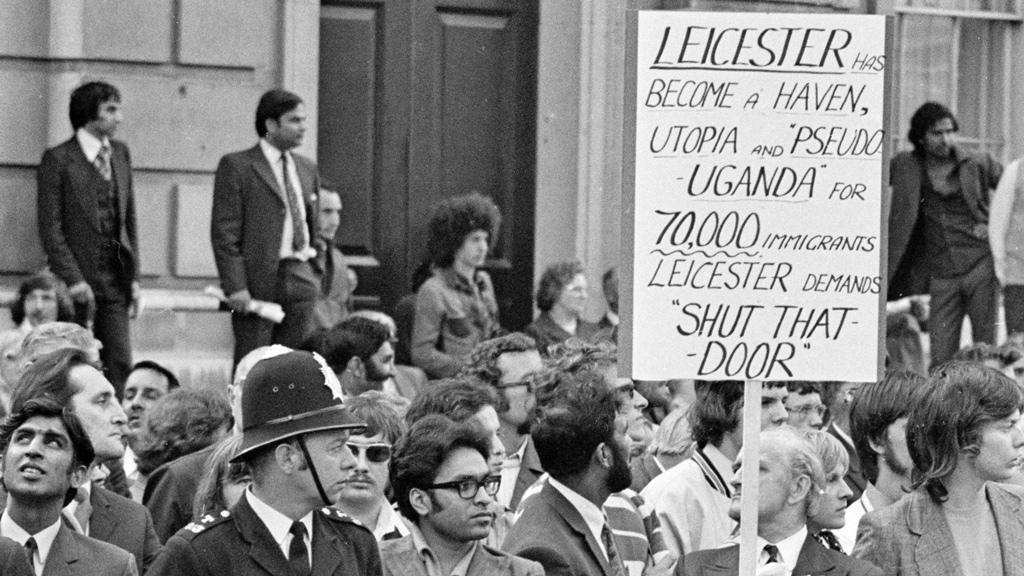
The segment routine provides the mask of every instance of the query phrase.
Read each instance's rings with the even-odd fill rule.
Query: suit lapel
[[[1024,514],[1020,497],[997,486],[989,483],[986,488],[989,503],[994,515],[1001,548],[1004,576],[1024,576],[1024,549],[1021,545],[1024,540]]]
[[[128,198],[131,179],[130,168],[127,161],[127,158],[120,153],[118,148],[114,148],[111,143],[111,164],[113,176],[117,184],[118,190],[118,211],[119,217],[123,229],[127,220]]]
[[[735,545],[710,553],[714,555],[708,558],[708,562],[704,567],[703,573],[712,576],[720,575],[725,576],[734,576],[737,574],[739,562],[739,546]]]
[[[85,214],[96,231],[100,230],[97,192],[99,187],[106,184],[91,162],[87,159],[76,137],[73,136],[68,142],[69,153],[71,164],[68,169],[72,179],[79,182],[74,191],[77,201],[82,207]]]
[[[594,559],[601,568],[603,574],[611,576],[610,567],[599,545],[581,515],[569,501],[556,489],[548,483],[542,489],[541,496],[546,497],[550,505],[583,540]]]
[[[520,469],[516,479],[516,484],[513,491],[512,499],[510,508],[517,509],[521,500],[523,493],[543,474],[543,470],[540,464],[538,456],[531,437],[527,435],[526,442],[527,442],[520,465]]]
[[[248,504],[247,499],[243,496],[238,502],[232,511],[234,521],[243,540],[249,543],[248,555],[257,564],[270,574],[291,574],[291,569],[284,555],[267,528]]]
[[[78,544],[75,540],[71,529],[62,523],[50,550],[49,555],[43,569],[42,576],[70,576],[73,572],[73,565],[78,562],[81,555],[81,551]]]
[[[109,542],[110,538],[117,526],[115,515],[111,508],[112,504],[108,495],[104,493],[104,489],[94,485],[90,492],[90,503],[93,508],[89,521],[89,536],[98,540]]]
[[[277,181],[271,166],[262,150],[261,146],[258,143],[254,148],[250,149],[248,153],[252,168],[273,194],[276,197],[287,206],[286,200],[284,196],[284,192],[280,187]]]
[[[808,532],[793,571],[793,576],[803,576],[809,574],[817,576],[831,574],[836,571],[835,563],[829,558],[825,548]]]
[[[918,574],[958,574],[962,571],[955,547],[950,545],[952,541],[952,535],[940,509],[925,492],[918,491],[906,496],[911,499],[906,512],[906,518],[909,531],[918,536],[913,552],[914,559],[918,567]]]

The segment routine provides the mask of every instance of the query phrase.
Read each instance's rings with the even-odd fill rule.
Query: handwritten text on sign
[[[638,22],[635,165],[635,218],[633,298],[633,374],[640,378],[874,380],[877,374],[880,265],[885,23],[883,17],[794,14],[753,14],[640,12]]]

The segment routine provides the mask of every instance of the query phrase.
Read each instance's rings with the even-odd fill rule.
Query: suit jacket
[[[844,479],[851,490],[853,494],[848,501],[853,502],[860,498],[863,493],[867,481],[864,475],[856,448],[851,444],[840,434],[836,430],[834,424],[830,424],[827,428],[827,432],[837,439],[843,445],[849,457],[849,465]]]
[[[882,576],[883,572],[877,567],[865,561],[849,557],[842,553],[827,549],[808,534],[793,570],[793,576]],[[737,575],[739,567],[739,545],[733,545],[723,548],[697,551],[687,554],[683,560],[677,564],[676,574],[690,576]]]
[[[922,169],[919,157],[912,152],[904,151],[895,155],[890,161],[890,179],[888,221],[888,300],[894,300],[910,295],[928,293],[930,275],[926,267],[927,263],[923,255],[924,239],[918,224],[921,200],[921,183]],[[964,200],[978,223],[987,224],[991,193],[997,185],[1003,168],[991,155],[965,156],[955,149],[959,183]]]
[[[149,512],[143,505],[95,485],[90,490],[90,502],[93,508],[89,523],[89,537],[112,544],[131,553],[136,561],[139,574],[145,574],[163,547],[155,531],[152,519]]]
[[[547,576],[614,576],[610,566],[596,539],[590,531],[582,517],[571,503],[549,483],[545,483],[539,494],[528,499],[519,518],[512,527],[502,547],[508,553],[541,563]]]
[[[139,574],[134,560],[129,553],[113,545],[80,534],[62,523],[50,551],[42,573],[45,576],[135,576]]]
[[[902,576],[960,576],[962,572],[952,535],[940,505],[934,503],[925,491],[919,490],[905,496],[891,506],[870,512],[861,519],[853,555],[878,565],[886,574],[898,574]],[[1024,549],[1020,546],[1024,539],[1024,488],[1010,485],[987,483],[986,495],[994,516],[1003,556],[1003,576],[1024,576]]]
[[[518,509],[520,503],[524,492],[537,481],[544,472],[533,442],[532,437],[526,436],[526,445],[521,462],[510,504],[509,509],[514,511]]]
[[[165,542],[179,530],[188,524],[192,519],[193,500],[208,459],[215,446],[215,444],[193,453],[183,456],[156,469],[149,476],[143,497],[143,504],[149,509],[156,533],[161,542]]]
[[[37,170],[37,213],[39,233],[51,270],[69,286],[84,280],[91,285],[96,285],[100,247],[105,239],[101,233],[97,197],[107,193],[109,184],[86,158],[76,138],[72,138],[46,151]],[[121,141],[111,140],[111,166],[118,189],[119,241],[125,249],[125,291],[130,290],[130,282],[138,278],[137,230],[129,148]]]
[[[200,522],[190,524],[169,539],[164,550],[147,576],[179,575],[184,576],[228,576],[234,574],[248,576],[280,576],[292,573],[284,555],[266,527],[243,496],[230,512],[222,511],[217,516],[207,515]],[[377,544],[372,533],[334,508],[327,507],[314,511],[312,538],[312,576],[380,576],[382,572]]]
[[[228,295],[247,288],[253,298],[274,301],[283,226],[287,210],[287,201],[259,144],[250,149],[225,155],[220,161],[215,176],[211,228],[211,237],[216,264],[224,293]],[[308,231],[317,230],[312,224],[316,214],[315,202],[319,184],[315,164],[310,160],[293,153],[294,163],[304,198]]]
[[[8,538],[0,536],[0,574],[7,576],[35,576],[27,558],[25,549],[16,542]]]
[[[544,569],[537,563],[496,550],[481,543],[477,548],[466,572],[466,576],[544,576]],[[380,545],[384,576],[427,576],[428,572],[410,534],[399,539],[383,541]]]

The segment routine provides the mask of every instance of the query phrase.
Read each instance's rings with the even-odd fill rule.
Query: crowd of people
[[[121,119],[119,91],[109,84],[92,81],[71,94],[72,139],[46,152],[39,168],[39,225],[50,268],[24,281],[11,315],[17,327],[0,335],[0,443],[3,511],[0,515],[0,575],[86,574],[217,575],[232,574],[485,576],[496,575],[647,576],[737,574],[743,466],[757,464],[757,575],[1024,575],[1024,459],[1024,379],[1019,271],[1018,206],[1005,198],[1024,194],[1015,162],[1000,181],[1001,167],[991,158],[966,154],[955,145],[956,119],[945,106],[928,102],[914,116],[909,137],[916,150],[893,157],[887,371],[880,382],[762,382],[760,422],[743,422],[744,383],[728,381],[633,381],[618,370],[618,277],[613,267],[600,280],[608,311],[595,322],[586,317],[590,287],[581,262],[554,262],[539,278],[535,301],[540,315],[520,333],[503,330],[494,286],[483,266],[502,219],[495,202],[476,192],[439,203],[429,221],[428,258],[414,276],[414,292],[391,314],[349,306],[357,279],[333,243],[342,206],[340,193],[318,177],[315,164],[291,151],[302,142],[307,117],[301,97],[279,89],[263,94],[255,114],[257,145],[222,157],[215,178],[211,240],[235,339],[233,379],[221,386],[182,386],[171,369],[150,360],[132,363],[127,325],[139,302],[137,239],[129,148],[112,137]],[[1003,284],[1011,339],[995,347],[998,292]],[[744,453],[743,428],[759,425],[761,451]],[[963,317],[970,316],[975,344],[959,347]],[[930,337],[931,370],[926,372],[922,330]]]

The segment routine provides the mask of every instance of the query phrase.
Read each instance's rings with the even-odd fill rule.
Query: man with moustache
[[[500,425],[498,433],[504,447],[505,455],[501,468],[502,484],[496,497],[498,501],[513,511],[517,509],[524,493],[544,472],[529,434],[535,403],[533,378],[545,368],[534,339],[522,333],[516,332],[482,342],[474,349],[464,373],[471,375],[495,389],[498,399],[497,411]]]
[[[972,362],[951,362],[932,374],[926,389],[915,391],[906,425],[908,450],[914,464],[912,492],[890,506],[870,512],[862,518],[853,555],[876,564],[887,574],[906,576],[944,576],[1017,575],[1024,569],[1024,551],[1019,544],[1024,538],[1024,488],[1004,483],[1019,476],[1024,435],[1020,422],[1024,393],[1015,381],[1000,372]]]
[[[388,501],[386,494],[389,478],[390,463],[394,444],[402,437],[406,429],[404,422],[380,392],[368,392],[349,399],[348,408],[356,419],[366,423],[366,429],[360,433],[351,435],[347,445],[356,460],[356,465],[346,481],[336,507],[371,530],[378,542],[401,538],[409,534],[408,528]]]
[[[0,427],[0,445],[2,449],[2,476],[7,495],[6,506],[0,518],[0,534],[22,545],[36,576],[49,575],[85,576],[108,575],[134,576],[138,573],[135,562],[127,551],[76,532],[62,520],[61,510],[87,476],[87,470],[94,458],[90,441],[78,418],[52,398],[32,398],[19,407]],[[9,574],[4,566],[3,575]]]
[[[867,482],[863,494],[847,507],[844,528],[833,531],[846,552],[852,551],[856,542],[858,527],[862,517],[869,512],[890,506],[905,495],[912,485],[911,473],[913,466],[907,447],[906,425],[913,394],[928,385],[925,378],[907,370],[887,371],[882,381],[862,384],[850,408],[850,430]]]
[[[316,255],[311,232],[316,214],[316,200],[319,187],[316,166],[312,161],[291,152],[303,142],[307,117],[304,103],[297,94],[274,88],[263,94],[256,109],[255,126],[259,141],[253,148],[225,155],[219,162],[214,182],[211,234],[214,255],[222,287],[232,311],[232,325],[235,338],[234,359],[236,363],[251,350],[275,343],[297,348],[308,335],[316,300],[321,291],[321,278],[312,265]],[[252,300],[277,302],[284,310],[284,320],[277,325],[253,313]]]
[[[90,464],[90,470],[101,462],[123,458],[125,447],[126,418],[111,383],[91,364],[86,352],[76,348],[64,348],[39,357],[25,372],[11,399],[12,413],[20,411],[32,399],[49,398],[61,407],[72,411],[80,420],[94,449],[95,457]],[[146,572],[160,552],[161,547],[148,510],[140,504],[117,494],[87,479],[78,487],[74,498],[64,509],[65,518],[78,532],[128,551],[133,555],[140,574]]]
[[[536,562],[514,557],[486,545],[481,541],[489,535],[494,516],[491,507],[502,477],[493,473],[488,463],[491,447],[488,438],[476,427],[456,423],[440,415],[429,415],[417,421],[396,447],[391,476],[399,510],[410,520],[409,536],[381,543],[381,552],[385,575],[426,576],[433,574],[459,574],[465,576],[542,576],[545,572]]]
[[[548,574],[580,576],[621,576],[627,573],[602,507],[609,495],[629,487],[631,480],[629,465],[629,441],[626,436],[626,421],[616,413],[616,399],[600,374],[592,373],[563,379],[542,404],[531,434],[543,467],[550,476],[539,494],[525,501],[520,515],[505,541],[503,549],[518,556],[539,562]]]
[[[760,444],[758,486],[758,572],[803,576],[882,576],[882,572],[874,566],[825,547],[814,538],[807,527],[809,511],[816,503],[826,484],[822,464],[813,444],[792,429],[782,428],[761,433]],[[734,544],[723,548],[701,550],[687,554],[683,562],[685,576],[722,575],[738,574],[740,545]],[[738,459],[731,482],[733,490],[729,512],[734,521],[740,519],[742,484],[742,461]]]
[[[930,294],[929,334],[931,343],[931,367],[939,366],[952,358],[959,348],[963,318],[969,316],[973,342],[995,343],[999,287],[988,237],[990,200],[1002,174],[1002,165],[988,154],[969,154],[955,144],[959,124],[950,108],[935,102],[925,102],[912,116],[908,139],[915,149],[895,154],[890,163],[891,194],[888,243],[888,301],[894,301],[919,294]]]
[[[371,532],[333,507],[356,463],[348,444],[351,432],[362,431],[365,426],[351,415],[343,401],[339,382],[324,361],[313,353],[296,351],[259,361],[248,375],[242,403],[243,441],[232,462],[246,462],[252,473],[252,483],[232,508],[193,522],[169,539],[164,552],[149,573],[154,576],[296,575],[379,576],[381,572],[378,548]]]

